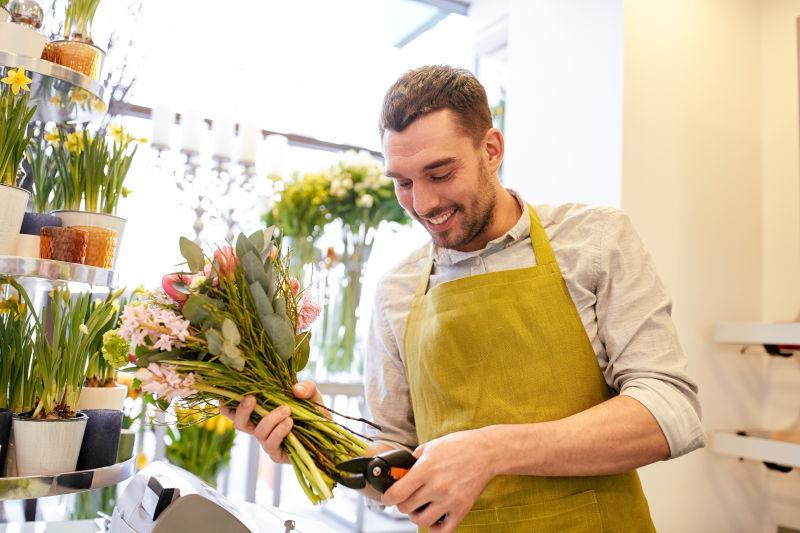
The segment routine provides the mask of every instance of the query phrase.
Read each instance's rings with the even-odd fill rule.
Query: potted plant
[[[13,255],[16,250],[16,244],[25,210],[30,196],[29,192],[17,186],[20,165],[31,137],[29,126],[37,106],[28,106],[29,85],[32,80],[28,78],[22,68],[5,70],[5,75],[0,81],[0,255]],[[0,68],[0,77],[3,73]]]
[[[117,301],[114,314],[98,333],[93,344],[90,346],[90,350],[86,380],[82,389],[78,403],[78,409],[84,411],[88,409],[110,409],[122,412],[123,403],[128,394],[128,384],[119,384],[116,380],[118,364],[114,365],[106,359],[107,355],[103,349],[105,334],[117,326],[121,315],[121,308],[129,303],[129,299],[120,297]],[[131,299],[136,298],[141,291],[137,289],[131,294]]]
[[[56,162],[57,176],[54,198],[55,214],[61,219],[64,226],[99,227],[115,232],[116,246],[114,261],[118,255],[126,221],[116,215],[120,198],[129,194],[124,184],[139,142],[144,140],[133,138],[119,126],[111,126],[108,138],[100,134],[92,135],[86,130],[69,133],[60,130],[60,141],[52,144],[53,156]]]
[[[43,54],[43,59],[54,62],[80,72],[99,81],[106,52],[93,44],[91,33],[91,28],[100,0],[69,0],[66,7],[64,31],[64,39],[48,43]]]
[[[49,146],[45,138],[39,138],[31,142],[25,156],[29,166],[32,177],[31,211],[25,213],[23,219],[17,246],[16,255],[27,257],[40,257],[40,235],[42,227],[56,227],[61,226],[61,220],[55,215],[51,214],[56,170],[55,162],[48,150]]]
[[[57,288],[51,292],[49,304],[45,308],[43,318],[34,317],[35,327],[33,346],[34,369],[32,383],[37,397],[32,411],[14,416],[12,425],[15,444],[16,468],[18,476],[46,475],[72,471],[76,466],[87,421],[87,415],[75,411],[85,377],[90,348],[102,329],[114,315],[117,293],[111,295],[103,302],[93,305],[91,292],[73,296],[67,289]]]
[[[28,313],[29,306],[16,295],[0,301],[0,477],[5,476],[12,419],[13,413],[29,410],[33,407],[33,391],[30,385],[30,374],[32,369],[33,337],[33,326]]]
[[[3,2],[3,7],[0,7],[0,50],[30,58],[40,58],[48,40],[37,30],[41,27],[43,16],[42,8],[34,0],[13,0],[9,2]]]

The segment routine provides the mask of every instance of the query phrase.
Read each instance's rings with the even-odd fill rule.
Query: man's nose
[[[429,215],[437,209],[440,203],[438,196],[427,184],[423,183],[417,185],[416,183],[413,189],[413,204],[414,210],[418,215],[425,216]]]

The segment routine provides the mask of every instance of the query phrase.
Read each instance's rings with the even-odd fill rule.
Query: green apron
[[[406,368],[419,443],[424,443],[450,433],[497,424],[522,424],[557,420],[585,410],[610,398],[610,393],[577,310],[571,298],[542,225],[531,206],[531,236],[537,266],[478,275],[444,283],[427,291],[432,264],[430,260],[413,299],[404,341]],[[618,475],[581,477],[498,476],[491,481],[460,526],[458,531],[547,532],[654,532],[647,502],[636,471]]]

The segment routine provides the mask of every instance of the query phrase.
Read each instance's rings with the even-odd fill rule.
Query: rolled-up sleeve
[[[417,438],[412,407],[409,394],[409,387],[398,344],[389,325],[385,312],[386,288],[382,282],[377,287],[372,313],[370,327],[367,340],[367,354],[365,366],[365,391],[367,403],[372,419],[382,429],[372,436],[375,440],[401,444],[414,449],[417,444]]]
[[[651,256],[645,249],[629,218],[620,211],[613,211],[606,222],[597,259],[596,310],[599,336],[606,350],[607,364],[603,370],[607,382],[622,395],[634,398],[650,411],[660,426],[669,444],[671,458],[678,457],[705,445],[706,439],[701,423],[701,409],[697,394],[698,386],[687,373],[687,359],[681,347],[671,316],[671,301],[657,273]]]

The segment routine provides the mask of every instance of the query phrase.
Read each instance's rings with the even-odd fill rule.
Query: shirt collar
[[[442,265],[452,265],[478,257],[486,257],[494,253],[498,252],[519,241],[529,237],[530,233],[530,217],[528,205],[520,196],[517,192],[510,189],[507,189],[517,201],[521,208],[522,212],[520,217],[513,227],[503,235],[489,242],[483,249],[470,252],[464,252],[445,248],[441,248],[432,243],[431,244],[430,254],[435,264]]]

